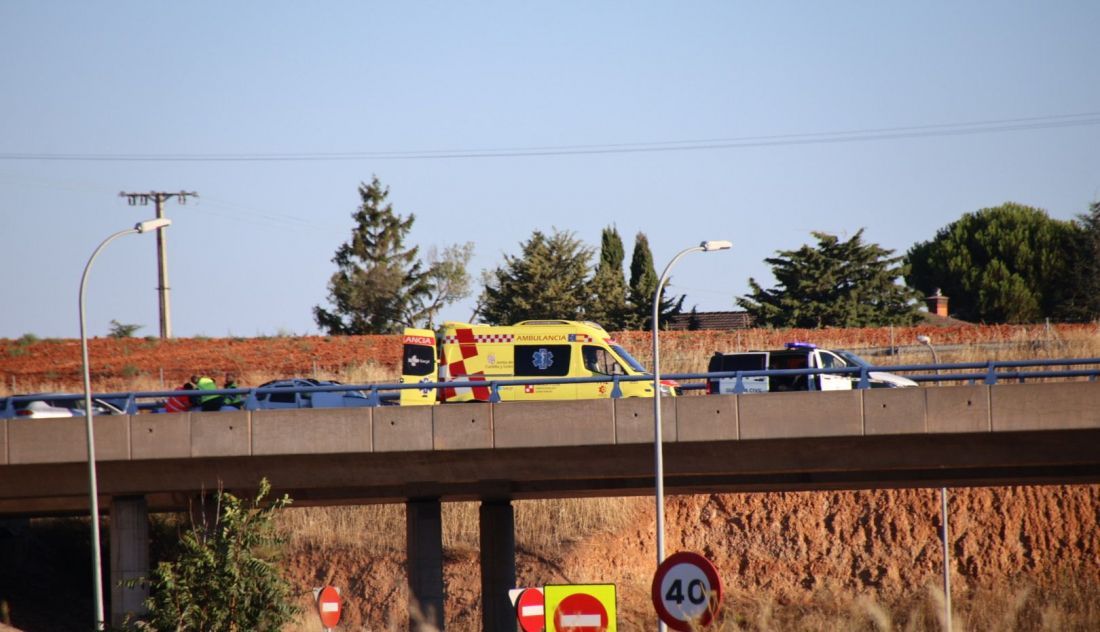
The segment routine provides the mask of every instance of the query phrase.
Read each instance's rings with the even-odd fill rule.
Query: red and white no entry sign
[[[678,552],[665,559],[655,573],[652,586],[652,599],[659,617],[673,630],[688,632],[695,627],[708,625],[719,609],[721,597],[721,582],[715,567],[704,557],[694,552]]]
[[[544,631],[545,615],[544,610],[545,602],[542,590],[535,588],[529,588],[521,592],[516,602],[516,608],[518,621],[523,632],[540,632]]]
[[[332,628],[336,626],[340,619],[342,608],[339,593],[336,588],[330,586],[326,586],[320,590],[317,599],[319,613],[323,627],[328,628]]]
[[[609,628],[609,619],[607,611],[603,604],[595,596],[585,593],[575,593],[563,598],[555,610],[554,619],[555,629],[560,631],[565,630],[572,632],[603,632]]]

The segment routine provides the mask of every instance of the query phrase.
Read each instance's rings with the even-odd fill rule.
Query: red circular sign
[[[516,602],[516,608],[518,621],[523,632],[543,632],[545,623],[545,613],[544,609],[545,603],[543,592],[536,588],[529,588],[521,592]]]
[[[554,619],[555,628],[560,631],[565,630],[572,632],[603,632],[609,627],[609,620],[607,612],[602,603],[595,597],[586,593],[575,593],[563,598],[555,610]]]
[[[655,573],[652,586],[652,599],[658,615],[671,629],[684,632],[709,624],[719,609],[722,591],[720,578],[713,564],[703,556],[693,552],[677,552],[664,560]]]
[[[342,607],[338,591],[333,586],[326,586],[320,592],[318,596],[318,609],[323,627],[328,628],[334,628],[338,623],[340,618]]]

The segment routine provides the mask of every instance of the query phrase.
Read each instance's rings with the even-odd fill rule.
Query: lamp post
[[[939,364],[938,356],[931,342],[930,336],[926,335],[918,335],[916,339],[919,343],[923,344],[929,348],[933,359],[933,363],[937,365]],[[937,366],[936,372],[938,375],[940,371]]]
[[[941,519],[943,526],[943,581],[945,602],[944,627],[947,632],[952,632],[952,616],[950,578],[950,558],[948,514],[948,491],[946,487],[941,487]],[[930,335],[918,335],[916,339],[920,343],[928,347],[932,355],[933,361],[936,366],[936,375],[940,374],[938,355],[931,342]]]
[[[84,405],[88,457],[89,495],[91,522],[92,557],[95,616],[94,630],[103,630],[105,625],[103,591],[101,569],[101,552],[99,528],[99,516],[93,424],[93,410],[91,394],[85,311],[86,284],[92,264],[100,252],[112,241],[122,236],[135,233],[139,234],[169,226],[172,220],[161,218],[139,222],[132,228],[115,233],[103,241],[95,250],[89,259],[84,269],[79,288],[79,316],[82,362]]]
[[[652,317],[653,362],[655,471],[656,503],[656,529],[657,563],[658,567],[664,560],[664,498],[661,402],[660,367],[659,358],[659,330],[658,321],[662,291],[671,269],[681,258],[690,253],[726,250],[732,248],[732,242],[724,241],[703,241],[699,245],[685,249],[676,254],[664,269],[654,293]],[[663,621],[659,621],[658,629],[663,632],[666,628]]]

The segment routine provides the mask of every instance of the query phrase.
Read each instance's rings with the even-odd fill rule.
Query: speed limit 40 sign
[[[705,557],[693,552],[677,552],[664,560],[655,573],[652,586],[652,599],[659,617],[673,630],[688,632],[696,627],[709,624],[718,611],[721,599],[721,582],[715,567]]]

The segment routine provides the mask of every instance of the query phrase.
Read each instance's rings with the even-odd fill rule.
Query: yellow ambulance
[[[400,405],[425,405],[454,402],[489,401],[491,381],[557,378],[630,376],[647,375],[646,370],[599,325],[591,322],[556,320],[530,320],[506,327],[454,322],[445,322],[439,339],[432,330],[408,328],[404,329],[402,380],[404,384],[457,381],[486,382],[485,386],[451,387],[435,388],[403,389],[400,396]],[[614,385],[610,379],[605,382],[501,386],[498,391],[501,401],[565,400],[610,397]],[[653,385],[651,381],[620,381],[621,397],[653,397]],[[662,384],[662,394],[674,395],[673,388]]]

